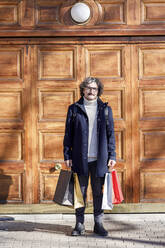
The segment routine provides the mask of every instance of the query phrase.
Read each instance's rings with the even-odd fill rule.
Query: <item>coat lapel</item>
[[[84,105],[84,100],[82,96],[80,99],[80,100],[75,103],[75,105],[79,107],[85,114],[86,115],[87,115]]]

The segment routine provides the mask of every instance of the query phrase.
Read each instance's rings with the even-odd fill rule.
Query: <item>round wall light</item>
[[[85,23],[90,17],[91,12],[89,6],[87,4],[80,2],[79,2],[74,5],[73,6],[71,9],[71,16],[73,20],[74,21],[78,23]]]

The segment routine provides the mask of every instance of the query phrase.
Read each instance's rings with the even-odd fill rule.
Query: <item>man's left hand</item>
[[[115,160],[111,160],[111,158],[108,162],[109,171],[111,171],[112,170],[116,163],[116,161]]]

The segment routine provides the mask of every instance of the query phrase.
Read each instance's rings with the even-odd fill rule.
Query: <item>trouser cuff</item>
[[[94,216],[94,222],[97,223],[102,223],[103,222],[103,218],[104,214],[100,214],[102,215]]]

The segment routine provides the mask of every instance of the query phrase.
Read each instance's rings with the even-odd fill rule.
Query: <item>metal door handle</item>
[[[56,163],[54,167],[55,170],[60,170],[62,167],[63,166],[59,163]]]

